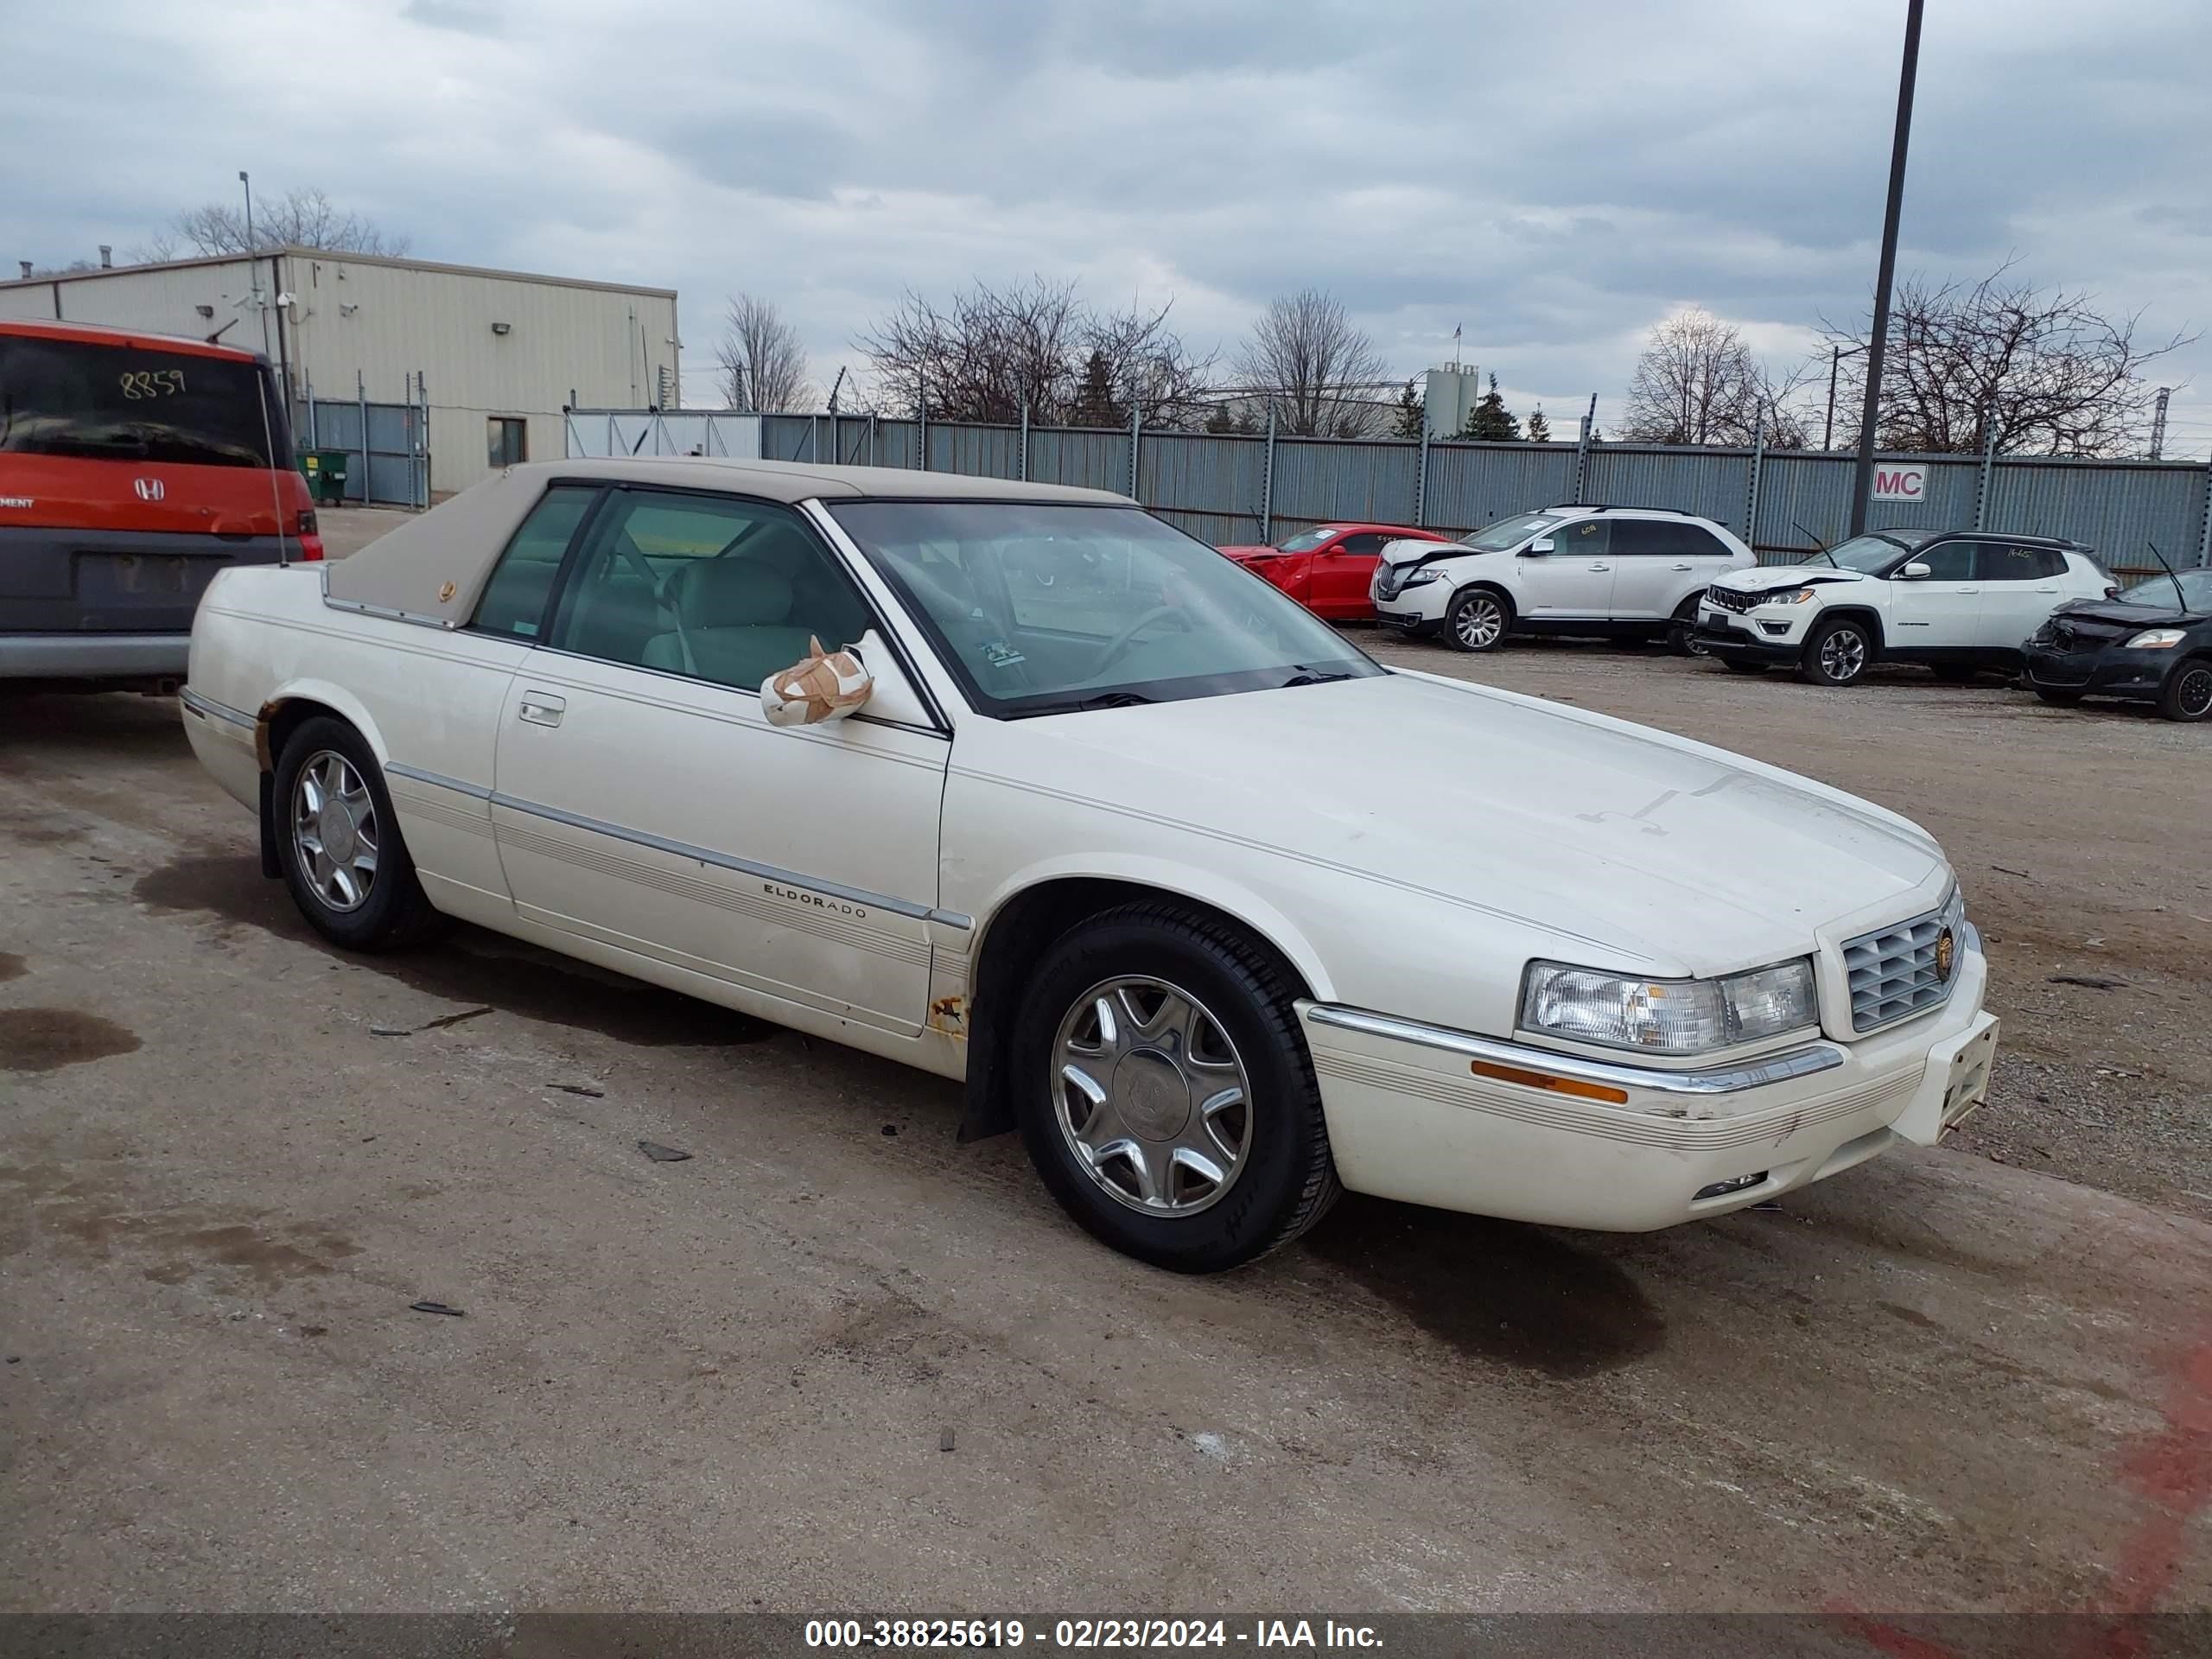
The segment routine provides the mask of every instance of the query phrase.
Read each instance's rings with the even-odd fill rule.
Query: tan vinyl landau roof
[[[680,457],[529,463],[509,467],[374,542],[365,550],[326,567],[325,594],[333,601],[456,627],[470,617],[498,556],[550,481],[583,480],[722,491],[790,503],[872,499],[944,500],[1007,500],[1128,505],[1128,499],[1108,492],[902,469]]]

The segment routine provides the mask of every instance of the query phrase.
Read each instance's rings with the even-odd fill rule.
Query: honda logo
[[[162,500],[165,495],[165,486],[161,480],[150,478],[139,478],[134,481],[134,490],[141,500],[151,503]]]

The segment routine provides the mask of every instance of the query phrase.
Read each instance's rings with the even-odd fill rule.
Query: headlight
[[[1657,981],[1630,977],[1547,961],[1531,962],[1525,976],[1521,1013],[1522,1027],[1573,1041],[1660,1054],[1691,1054],[1722,1049],[1807,1027],[1818,1023],[1812,962],[1807,957],[1718,979]]]
[[[1790,590],[1778,590],[1762,594],[1758,601],[1758,604],[1796,605],[1811,601],[1815,597],[1815,589],[1810,587]]]
[[[2178,646],[2185,638],[2185,631],[2178,628],[2163,628],[2145,631],[2135,635],[2126,642],[2126,647],[2131,649],[2171,649]]]
[[[1402,586],[1408,587],[1426,584],[1442,579],[1447,573],[1438,566],[1424,566],[1414,570],[1406,577]]]

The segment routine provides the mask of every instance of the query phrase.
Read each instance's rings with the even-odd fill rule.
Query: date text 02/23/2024
[[[931,1649],[1039,1648],[1058,1650],[1141,1649],[1245,1647],[1257,1649],[1373,1648],[1380,1643],[1372,1627],[1327,1620],[1260,1619],[1248,1629],[1230,1627],[1224,1619],[1076,1618],[1052,1620],[989,1619],[819,1619],[807,1621],[806,1646],[816,1649]]]

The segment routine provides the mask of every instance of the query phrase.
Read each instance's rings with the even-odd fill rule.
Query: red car
[[[1324,619],[1333,620],[1372,620],[1374,616],[1370,596],[1370,582],[1381,549],[1389,541],[1408,539],[1444,543],[1451,538],[1429,530],[1382,524],[1333,523],[1307,530],[1275,545],[1222,547],[1221,553],[1260,575]]]

